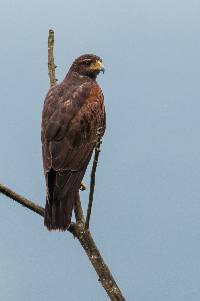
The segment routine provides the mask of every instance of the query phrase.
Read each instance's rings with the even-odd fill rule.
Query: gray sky
[[[41,159],[40,126],[43,101],[49,86],[47,71],[47,37],[49,28],[54,27],[56,38],[56,51],[57,77],[62,80],[73,60],[82,53],[95,53],[104,59],[106,73],[98,78],[104,92],[107,110],[107,130],[100,159],[91,225],[95,239],[116,279],[128,300],[151,301],[200,301],[199,279],[200,275],[200,184],[200,146],[199,131],[200,93],[199,89],[200,75],[200,42],[199,38],[200,24],[199,14],[200,4],[198,0],[137,0],[111,1],[107,0],[63,1],[13,1],[0,1],[1,48],[0,52],[1,110],[0,116],[1,139],[0,162],[0,181],[22,194],[43,205],[45,201],[45,190]],[[97,281],[97,277],[78,242],[68,233],[48,233],[41,218],[0,195],[0,299],[7,301],[30,300],[81,301],[108,300]],[[85,208],[88,193],[82,193]],[[85,181],[89,183],[89,172]]]

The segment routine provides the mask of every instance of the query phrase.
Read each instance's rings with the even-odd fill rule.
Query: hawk
[[[59,230],[63,231],[67,230],[71,223],[71,218],[76,196],[90,160],[95,146],[97,129],[102,128],[102,135],[104,134],[106,123],[106,119],[104,103],[104,97],[101,89],[96,80],[98,74],[104,70],[102,59],[96,55],[90,54],[79,56],[72,64],[65,78],[61,83],[50,88],[45,99],[42,117],[42,123],[41,136],[42,144],[43,164],[47,190],[44,223],[48,230]]]

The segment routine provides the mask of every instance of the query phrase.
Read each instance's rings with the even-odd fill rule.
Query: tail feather
[[[75,200],[76,194],[77,194],[83,177],[85,172],[85,170],[73,172],[71,171],[57,172],[52,169],[46,174],[47,190],[47,196],[45,209],[44,224],[49,230],[59,230],[63,231],[67,230],[71,223],[71,218]]]

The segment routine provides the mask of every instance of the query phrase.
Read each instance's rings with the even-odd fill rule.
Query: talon
[[[103,132],[103,128],[101,127],[97,129],[97,135],[101,135]]]
[[[82,183],[80,185],[80,189],[81,191],[85,191],[86,190],[86,186]]]

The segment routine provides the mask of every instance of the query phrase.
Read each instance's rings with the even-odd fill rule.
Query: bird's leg
[[[98,161],[99,155],[101,150],[100,149],[101,144],[102,142],[101,140],[103,132],[103,128],[101,127],[97,129],[96,138],[95,152],[94,156],[92,169],[91,174],[90,189],[88,206],[86,219],[85,228],[88,229],[89,227],[90,218],[92,209],[93,200],[95,183],[95,177]]]

